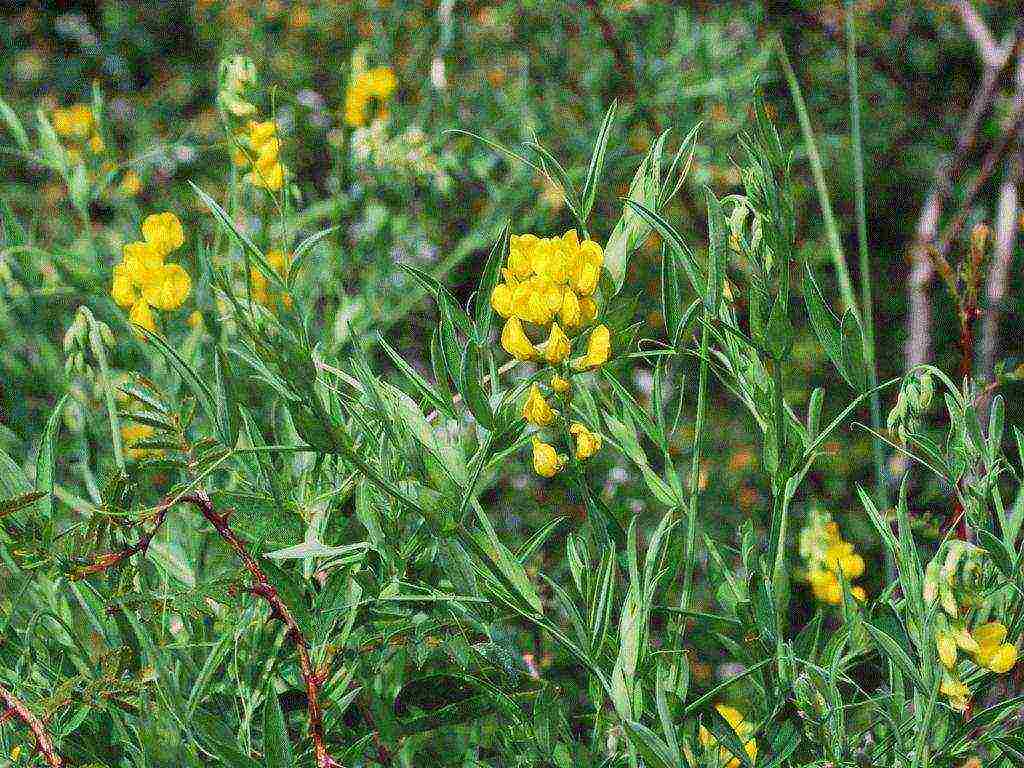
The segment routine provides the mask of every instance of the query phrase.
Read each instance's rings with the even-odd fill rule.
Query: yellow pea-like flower
[[[156,325],[154,317],[149,304],[145,299],[139,299],[132,307],[129,314],[129,320],[134,325],[140,326],[154,332],[156,331]]]
[[[177,216],[172,211],[150,215],[143,221],[141,229],[146,242],[153,247],[161,258],[183,245],[184,241],[183,227]]]
[[[596,242],[592,240],[586,240],[580,246],[579,250],[581,258],[587,263],[591,264],[599,269],[603,265],[604,255],[602,247]]]
[[[391,97],[397,87],[397,78],[392,69],[387,66],[378,66],[371,69],[365,73],[366,91],[370,96],[383,100]]]
[[[554,374],[551,380],[550,386],[555,393],[560,395],[564,395],[570,391],[571,387],[571,383],[565,378],[557,374]]]
[[[262,122],[250,121],[248,125],[249,133],[249,140],[252,147],[255,151],[261,153],[266,149],[270,149],[276,155],[279,142],[277,138],[277,130],[276,123],[272,120]]]
[[[940,660],[947,669],[952,670],[955,668],[957,657],[957,645],[953,636],[948,632],[940,631],[936,636],[936,644]]]
[[[573,422],[569,431],[576,439],[575,457],[579,460],[585,460],[596,454],[600,448],[602,443],[600,436],[590,431],[585,425],[580,422]]]
[[[123,249],[122,262],[135,283],[140,287],[151,284],[159,280],[160,271],[163,265],[163,257],[156,246],[147,241],[126,244]]]
[[[553,477],[562,467],[564,462],[558,454],[553,446],[540,440],[537,436],[532,439],[533,459],[533,466],[536,473],[543,477]]]
[[[124,309],[130,307],[134,304],[138,297],[133,281],[133,277],[128,264],[122,262],[114,266],[113,273],[113,279],[111,289],[111,295],[115,302]]]
[[[839,566],[844,576],[850,580],[858,578],[863,575],[865,568],[865,563],[861,555],[855,553],[851,553],[843,556],[839,561]]]
[[[944,671],[942,681],[940,687],[940,692],[948,698],[950,707],[956,711],[961,712],[966,711],[969,701],[969,691],[966,685],[954,674],[948,671]]]
[[[838,580],[833,572],[825,569],[820,569],[809,574],[809,579],[813,593],[818,600],[833,605],[837,605],[841,603],[842,599],[842,589]]]
[[[718,702],[715,707],[719,714],[724,718],[740,739],[743,744],[744,750],[752,762],[756,762],[757,750],[756,740],[752,737],[753,725],[746,720],[741,712],[734,708]],[[726,768],[739,768],[741,761],[738,757],[734,757],[730,751],[724,747],[719,747],[719,761]],[[718,744],[717,738],[701,725],[698,736],[700,743],[706,748],[713,747]]]
[[[507,318],[511,316],[513,312],[513,289],[509,287],[506,283],[498,283],[492,292],[490,300],[492,308],[503,318]]]
[[[603,324],[596,327],[591,333],[588,339],[587,351],[584,357],[575,364],[578,369],[593,369],[608,361],[610,355],[610,330]]]
[[[161,281],[154,289],[146,291],[147,301],[157,308],[164,311],[172,311],[178,309],[188,297],[191,289],[191,279],[187,272],[178,264],[168,264],[164,267]]]
[[[536,355],[535,349],[523,330],[520,320],[516,317],[511,317],[505,323],[501,337],[501,343],[506,352],[518,360],[525,361],[534,359]]]
[[[567,288],[563,291],[562,304],[559,311],[559,317],[566,328],[573,329],[577,327],[581,324],[582,314],[579,299],[573,290]]]
[[[1010,671],[1016,665],[1018,653],[1016,646],[1009,644],[1003,644],[997,648],[988,660],[987,666],[991,671],[1002,674]]]
[[[1002,622],[992,621],[975,628],[972,634],[973,638],[978,645],[978,649],[974,654],[974,660],[980,666],[998,673],[1008,672],[1016,664],[1017,656],[1017,650],[1015,646],[1004,642],[1007,635],[1007,628]]]
[[[867,594],[864,588],[858,585],[850,587],[850,591],[853,597],[860,602],[864,602],[867,598]]]
[[[578,278],[573,282],[573,286],[577,293],[583,296],[590,296],[596,289],[600,274],[600,268],[591,263],[585,262],[581,264]]]
[[[580,314],[581,312],[580,324],[585,325],[596,319],[597,315],[597,306],[596,301],[592,298],[588,296],[579,298]]]
[[[530,423],[540,427],[544,427],[549,425],[554,421],[555,413],[541,393],[537,383],[533,384],[525,401],[522,412],[523,417]]]
[[[552,323],[550,333],[546,345],[544,353],[545,360],[552,365],[556,365],[562,363],[569,355],[571,351],[571,346],[568,338],[557,323]]]

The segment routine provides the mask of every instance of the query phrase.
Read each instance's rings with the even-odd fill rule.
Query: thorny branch
[[[137,553],[145,553],[156,532],[166,519],[168,511],[176,502],[190,503],[206,519],[234,552],[250,575],[252,582],[247,591],[267,601],[272,617],[281,621],[286,627],[286,635],[296,648],[302,678],[305,683],[310,736],[312,740],[318,768],[342,768],[341,764],[331,757],[326,748],[323,724],[323,712],[320,700],[320,693],[327,676],[326,670],[316,670],[311,659],[308,641],[291,612],[265,574],[257,561],[248,551],[228,522],[230,512],[218,513],[214,508],[210,497],[201,490],[176,499],[167,498],[158,506],[153,529],[141,536],[139,541],[124,550],[99,556],[94,563],[80,571],[81,576],[99,572],[118,564]]]
[[[985,68],[978,88],[963,118],[954,151],[936,166],[932,186],[921,209],[915,240],[909,252],[912,265],[908,282],[908,333],[905,351],[905,369],[909,370],[931,359],[931,307],[927,288],[934,274],[929,253],[939,234],[939,222],[945,201],[950,195],[954,182],[962,173],[966,164],[966,155],[975,145],[982,118],[990,108],[997,93],[999,80],[1015,50],[1020,51],[1024,42],[1022,31],[1019,27],[999,48],[998,58],[982,53]],[[983,183],[991,175],[1009,144],[1005,142],[997,153],[989,153],[988,173],[984,175]],[[943,241],[951,244],[964,225],[955,223],[944,232]],[[981,18],[969,13],[970,24],[983,24]],[[969,206],[981,186],[976,184],[974,193],[965,207]],[[1014,132],[1020,130],[1019,119],[1013,119]],[[960,4],[970,6],[969,1]],[[942,249],[948,253],[948,245]],[[992,39],[989,32],[986,39]]]
[[[24,703],[4,686],[0,685],[0,699],[3,703],[5,708],[4,715],[15,717],[22,721],[32,733],[36,741],[37,751],[51,768],[62,768],[63,762],[58,754],[42,720],[32,713]]]

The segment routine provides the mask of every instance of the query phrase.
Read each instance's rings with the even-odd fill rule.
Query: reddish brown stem
[[[295,647],[299,660],[300,672],[305,685],[310,736],[312,740],[318,768],[342,768],[341,764],[329,755],[325,741],[320,693],[327,674],[315,669],[311,658],[308,641],[288,607],[270,582],[257,561],[248,551],[228,522],[229,513],[219,513],[214,509],[211,499],[203,490],[174,499],[166,499],[159,505],[154,528],[140,538],[139,542],[120,552],[110,553],[99,557],[94,564],[83,571],[83,575],[103,571],[146,549],[156,532],[165,520],[168,510],[177,502],[184,502],[192,505],[212,526],[233,551],[250,575],[252,582],[247,590],[269,603],[272,617],[282,622],[286,628],[286,635]]]
[[[61,758],[57,753],[52,740],[42,720],[33,714],[24,703],[4,686],[0,685],[0,699],[6,707],[5,715],[15,717],[21,720],[32,733],[36,741],[36,749],[51,768],[61,768],[64,764]]]

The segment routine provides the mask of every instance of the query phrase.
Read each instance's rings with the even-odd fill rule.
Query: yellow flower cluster
[[[355,72],[347,89],[344,110],[344,119],[347,126],[352,127],[366,126],[369,121],[369,107],[372,101],[384,102],[392,96],[397,86],[397,79],[392,69],[387,66],[377,66],[367,70]],[[382,110],[382,116],[386,116],[386,110]]]
[[[823,513],[814,511],[800,534],[800,553],[807,563],[807,577],[816,600],[832,605],[839,605],[842,601],[842,588],[839,576],[850,582],[862,576],[865,570],[865,563],[862,556],[856,553],[853,544],[842,539],[838,525]],[[852,595],[859,601],[866,600],[866,593],[862,586],[854,585],[850,589]]]
[[[755,763],[758,751],[756,741],[753,737],[753,724],[746,720],[743,714],[735,708],[718,702],[714,707],[733,729],[743,744],[745,752],[749,756],[751,763]],[[739,768],[741,760],[724,747],[719,747],[719,764],[725,768]],[[702,725],[699,731],[699,739],[702,746],[706,748],[710,748],[718,745],[717,738]]]
[[[143,240],[124,245],[122,261],[114,267],[110,294],[119,307],[130,308],[129,319],[133,324],[155,331],[156,326],[152,308],[167,311],[177,310],[184,302],[191,291],[191,280],[187,272],[178,264],[164,262],[165,257],[184,244],[184,236],[181,222],[173,212],[149,215],[142,223]]]
[[[255,187],[277,192],[282,188],[285,177],[285,169],[279,158],[281,142],[277,134],[277,127],[274,120],[266,121],[249,121],[246,132],[235,135],[240,145],[232,155],[237,166],[250,167],[250,171],[244,179]]]
[[[72,162],[77,162],[81,157],[81,150],[79,145],[86,145],[95,155],[103,152],[105,146],[102,138],[96,129],[97,127],[91,107],[85,104],[78,103],[68,107],[59,107],[54,110],[52,116],[52,124],[56,133],[72,143],[66,148],[68,159]]]
[[[1005,625],[997,621],[990,621],[970,631],[962,624],[941,628],[936,634],[936,644],[940,660],[945,667],[940,692],[948,698],[951,708],[960,712],[966,711],[969,703],[969,691],[956,672],[958,649],[970,654],[976,664],[980,667],[999,674],[1008,672],[1016,665],[1018,654],[1016,646],[1006,642],[1007,630]]]
[[[273,308],[279,298],[285,308],[290,308],[292,303],[291,297],[287,295],[279,295],[275,292],[270,290],[267,278],[255,267],[250,267],[250,282],[253,300],[260,304],[269,308]],[[280,250],[271,250],[266,253],[266,258],[271,267],[279,274],[283,276],[286,271],[287,262],[290,257]]]
[[[527,335],[523,322],[544,328],[550,326],[547,340],[543,344],[543,360],[552,365],[562,364],[571,354],[571,341],[565,331],[574,332],[596,319],[597,307],[593,294],[597,287],[604,256],[601,246],[592,240],[580,241],[576,230],[570,230],[560,237],[543,239],[531,234],[512,236],[507,264],[502,273],[504,280],[495,287],[490,298],[493,309],[506,320],[501,336],[503,349],[518,360],[538,360],[541,354]],[[606,326],[600,324],[591,332],[586,354],[573,364],[578,369],[594,368],[606,362],[610,355],[610,332]]]

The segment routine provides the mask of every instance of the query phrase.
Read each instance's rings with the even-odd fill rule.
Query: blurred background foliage
[[[216,106],[219,61],[237,53],[257,62],[263,95],[260,111],[275,116],[293,181],[293,209],[285,213],[293,232],[332,227],[298,292],[317,306],[318,341],[326,357],[345,355],[357,341],[374,347],[377,330],[419,371],[429,371],[427,340],[434,321],[432,303],[399,264],[427,269],[465,303],[475,289],[490,247],[506,219],[514,232],[559,233],[573,225],[561,193],[540,175],[454,128],[515,146],[536,137],[581,180],[602,115],[614,99],[619,105],[591,235],[603,243],[618,218],[630,178],[656,136],[671,127],[673,148],[698,121],[702,126],[686,187],[670,204],[665,216],[701,248],[707,232],[702,187],[722,196],[741,190],[739,134],[749,129],[754,92],[761,91],[794,158],[798,241],[834,303],[837,294],[821,213],[794,104],[772,46],[782,39],[805,97],[855,284],[853,184],[842,6],[835,2],[660,2],[655,0],[286,2],[282,0],[170,0],[166,2],[31,2],[7,5],[0,28],[2,98],[25,120],[102,95],[102,151],[83,150],[94,185],[80,206],[57,174],[25,157],[9,134],[3,141],[1,199],[9,215],[0,267],[0,448],[30,465],[45,419],[64,390],[72,390],[57,472],[62,501],[70,508],[90,496],[112,461],[100,397],[86,378],[66,374],[61,338],[82,303],[116,332],[110,363],[117,377],[133,370],[163,381],[175,378],[146,355],[109,295],[110,271],[146,214],[172,209],[184,220],[187,244],[177,259],[197,275],[198,252],[217,230],[187,181],[222,201],[231,193],[231,153]],[[857,6],[870,243],[880,381],[903,373],[909,258],[922,205],[937,170],[955,143],[983,67],[953,3],[910,0],[862,0]],[[705,464],[704,524],[713,538],[733,542],[739,519],[766,520],[770,496],[755,474],[761,458],[749,418],[714,387]],[[866,431],[844,431],[811,477],[808,507],[828,509],[868,558],[879,559],[873,529],[855,509],[854,481],[870,483],[871,449]],[[524,463],[489,491],[486,503],[504,540],[521,541],[557,513],[578,518],[584,509],[561,485],[539,482]],[[392,67],[398,84],[380,127],[354,131],[342,118],[354,62]],[[1004,76],[952,186],[953,205],[963,200],[987,151],[1000,141],[1013,106],[1012,73]],[[659,280],[661,246],[653,234],[631,263],[627,282],[638,295],[645,336],[664,337]],[[606,501],[616,510],[645,514],[649,494],[625,460],[608,451],[595,459],[594,477],[604,478]],[[192,306],[164,318],[164,331],[187,356],[218,326],[216,306],[200,285]],[[791,400],[835,379],[806,327],[798,339]],[[933,351],[937,366],[954,372],[958,360],[956,311],[934,287]],[[1018,355],[1021,293],[1010,280],[999,358]],[[998,39],[1014,32],[1015,3],[991,0],[974,4]],[[992,221],[997,199],[991,178],[963,212],[968,222]],[[708,686],[721,671],[697,650],[694,683]],[[916,500],[923,531],[930,531],[928,512],[939,496],[924,489]],[[651,373],[640,367],[631,382],[642,403],[650,396]],[[302,525],[274,531],[282,547],[299,539]],[[687,423],[672,437],[682,454],[692,442]],[[885,574],[869,567],[864,586],[877,593]],[[903,466],[895,458],[887,463],[887,480],[894,488]],[[1007,418],[1020,421],[1019,402],[1010,392]],[[10,592],[0,598],[0,613],[12,611]],[[383,355],[377,368],[394,372]]]

